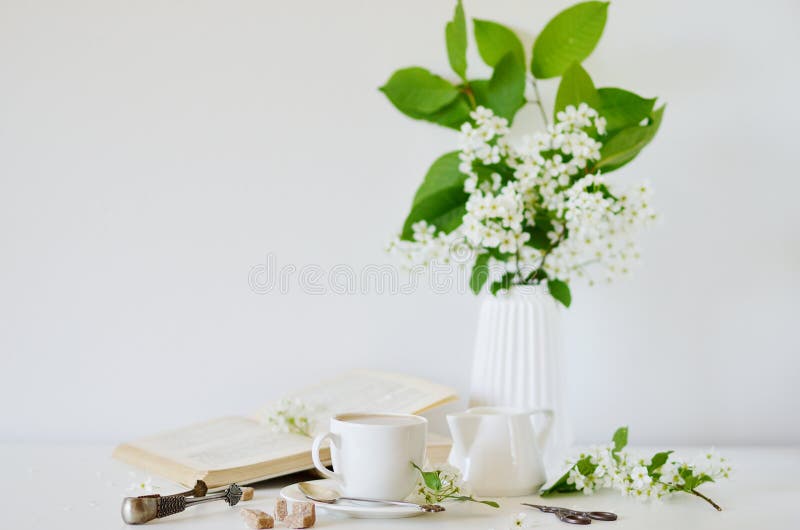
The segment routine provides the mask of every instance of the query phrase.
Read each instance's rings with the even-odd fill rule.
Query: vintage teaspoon
[[[229,506],[234,506],[241,500],[242,490],[238,485],[232,484],[224,492],[198,497],[188,497],[181,494],[168,496],[154,495],[135,497],[127,497],[123,499],[121,513],[124,522],[128,524],[142,524],[152,520],[181,512],[192,505],[219,500],[224,500]]]
[[[334,504],[341,500],[346,500],[360,502],[369,502],[411,507],[427,512],[438,512],[445,511],[444,507],[434,504],[420,504],[404,501],[398,501],[375,499],[340,496],[337,492],[308,482],[299,482],[298,487],[303,494],[309,499],[318,502],[328,504]]]

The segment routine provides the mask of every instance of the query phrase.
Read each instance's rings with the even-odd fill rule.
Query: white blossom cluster
[[[259,415],[262,422],[270,426],[274,432],[281,432],[297,434],[304,436],[311,437],[311,432],[313,427],[311,418],[313,410],[301,400],[290,398],[285,398],[265,408]]]
[[[551,240],[557,240],[565,230],[570,235],[555,247],[545,263],[545,270],[549,275],[566,281],[574,277],[583,277],[587,275],[586,266],[597,264],[603,268],[603,280],[610,281],[615,277],[629,273],[632,265],[640,259],[640,253],[633,239],[640,230],[655,219],[655,213],[649,204],[652,193],[649,187],[643,184],[615,198],[607,197],[597,189],[609,189],[602,175],[586,175],[564,193],[564,204],[560,205],[558,211],[563,214],[563,224],[555,224],[555,230],[547,234]]]
[[[671,453],[664,464],[651,470],[647,469],[651,464],[650,459],[642,458],[623,451],[614,453],[612,444],[595,447],[569,463],[572,467],[569,472],[567,483],[574,485],[575,489],[589,495],[602,488],[613,488],[628,496],[641,500],[662,499],[681,489],[684,484],[683,471],[690,470],[695,477],[704,474],[714,480],[721,478],[728,478],[732,470],[726,459],[722,457],[712,450],[691,462],[685,461]],[[591,473],[584,475],[572,464],[589,456],[591,464],[598,466]]]
[[[412,225],[413,236],[414,242],[402,241],[398,237],[388,243],[387,251],[394,254],[398,253],[402,255],[405,267],[410,268],[416,265],[425,265],[435,262],[444,264],[457,263],[463,263],[473,258],[474,252],[467,246],[460,228],[447,235],[442,231],[436,232],[436,227],[423,220]]]
[[[516,147],[510,143],[508,122],[483,106],[470,113],[473,121],[462,125],[459,140],[459,171],[465,175],[464,189],[469,195],[462,224],[448,235],[423,221],[413,225],[413,242],[394,240],[390,250],[403,254],[409,264],[427,264],[433,261],[447,262],[455,245],[466,243],[476,255],[487,251],[505,263],[505,269],[523,276],[541,267],[551,277],[566,281],[586,275],[585,266],[590,265],[601,266],[603,280],[628,272],[631,263],[640,257],[632,239],[655,215],[649,203],[650,191],[645,185],[626,193],[614,194],[604,176],[598,173],[586,173],[586,169],[601,158],[602,143],[594,138],[605,135],[606,120],[586,104],[582,103],[557,113],[557,121],[542,132],[525,137]],[[547,237],[552,248],[540,250],[528,243],[537,229]]]

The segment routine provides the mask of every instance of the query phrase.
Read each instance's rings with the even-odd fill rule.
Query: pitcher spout
[[[481,421],[481,417],[476,415],[465,413],[459,413],[455,414],[447,414],[448,425],[452,436],[454,448],[461,454],[467,454],[476,440]]]

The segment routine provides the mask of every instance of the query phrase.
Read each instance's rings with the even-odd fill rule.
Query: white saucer
[[[328,504],[310,500],[301,493],[296,484],[284,487],[280,492],[280,496],[290,502],[312,502],[317,508],[346,515],[357,518],[402,518],[418,516],[426,512],[413,507],[386,505],[375,503],[358,503],[345,500],[335,504]],[[307,482],[318,485],[338,492],[339,490],[335,481],[328,479],[321,479]]]

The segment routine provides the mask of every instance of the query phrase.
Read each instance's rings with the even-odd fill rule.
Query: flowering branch
[[[623,451],[627,443],[627,428],[623,427],[617,430],[612,444],[594,448],[587,453],[581,454],[578,460],[572,463],[567,472],[549,487],[540,492],[542,496],[581,491],[585,494],[590,494],[598,489],[611,487],[620,491],[623,495],[635,497],[641,500],[661,499],[674,493],[683,492],[694,495],[706,501],[718,511],[723,511],[718,504],[696,489],[705,482],[713,482],[719,478],[728,478],[731,470],[725,459],[712,452],[708,453],[693,463],[689,463],[676,458],[672,451],[658,452],[649,459],[637,458]]]
[[[464,491],[465,487],[461,480],[460,470],[452,466],[444,465],[436,469],[425,471],[413,462],[410,464],[420,473],[414,495],[422,499],[427,503],[434,504],[446,499],[475,502],[487,505],[499,509],[499,504],[494,501],[476,499]]]
[[[283,399],[275,405],[268,409],[262,413],[262,420],[266,423],[271,426],[274,432],[283,432],[295,434],[311,438],[312,436],[312,423],[310,417],[310,409],[305,404],[298,400],[294,399]]]

